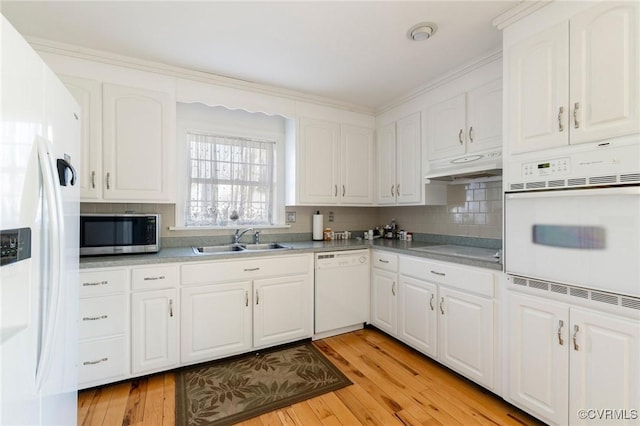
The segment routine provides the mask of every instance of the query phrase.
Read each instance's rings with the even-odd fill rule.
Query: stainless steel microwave
[[[158,252],[160,247],[160,216],[156,214],[80,214],[80,256],[122,254],[145,253],[151,253]]]

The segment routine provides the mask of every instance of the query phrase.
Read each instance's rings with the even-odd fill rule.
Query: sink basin
[[[292,248],[278,243],[262,243],[260,244],[233,244],[198,247],[192,247],[195,254],[201,255],[214,254],[221,254],[238,252],[253,251],[287,250]]]
[[[213,254],[222,253],[241,252],[245,250],[239,245],[218,245],[216,246],[192,247],[193,251],[197,254]]]
[[[263,243],[259,244],[242,244],[243,249],[250,251],[261,250],[283,250],[290,249],[291,247],[283,245],[279,243]]]

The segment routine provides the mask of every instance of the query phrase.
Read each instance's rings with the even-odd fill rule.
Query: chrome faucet
[[[252,231],[255,229],[253,228],[247,228],[241,231],[239,230],[241,229],[236,229],[234,236],[234,244],[238,244],[240,239],[246,232]]]

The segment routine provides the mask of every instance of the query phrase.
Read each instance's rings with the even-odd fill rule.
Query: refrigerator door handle
[[[50,141],[37,136],[36,141],[43,186],[44,197],[46,201],[49,223],[49,251],[51,257],[50,267],[46,278],[49,294],[47,306],[42,307],[45,311],[43,315],[43,329],[36,373],[36,390],[41,391],[50,370],[56,326],[59,316],[59,305],[60,291],[63,279],[62,275],[64,256],[64,234],[62,200],[59,187],[56,181],[59,177],[55,171],[53,155]]]

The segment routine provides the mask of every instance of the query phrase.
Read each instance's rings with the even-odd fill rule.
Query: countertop
[[[300,253],[312,253],[332,251],[364,249],[372,248],[407,255],[501,271],[502,267],[501,259],[493,257],[497,250],[476,247],[445,245],[413,241],[409,242],[405,241],[377,239],[373,241],[353,239],[353,240],[281,242],[285,245],[290,246],[291,250],[257,251],[238,252],[201,255],[196,255],[191,247],[162,248],[158,253],[129,255],[99,256],[84,257],[80,258],[80,269],[154,264],[159,263],[189,262],[196,261],[209,261],[295,254]]]

